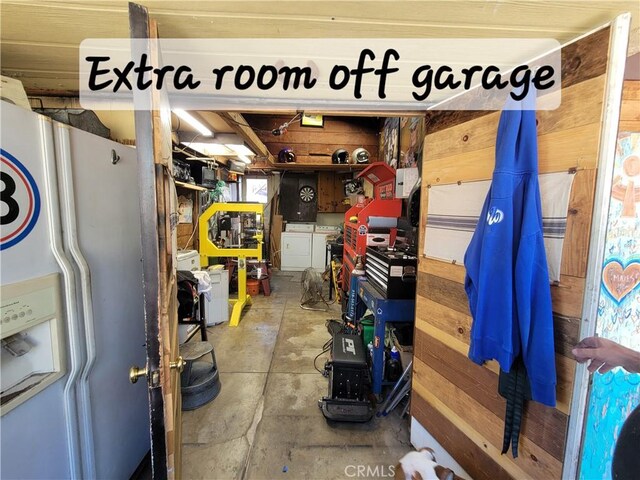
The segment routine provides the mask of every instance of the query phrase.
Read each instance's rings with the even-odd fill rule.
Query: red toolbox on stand
[[[343,272],[343,282],[342,287],[345,292],[349,289],[351,273],[354,267],[356,256],[361,255],[366,265],[366,253],[368,235],[370,228],[380,228],[379,222],[385,223],[385,219],[389,219],[389,232],[389,245],[394,245],[397,229],[393,221],[400,217],[402,210],[402,200],[394,197],[396,171],[383,162],[375,162],[358,174],[358,178],[362,178],[373,185],[374,191],[374,198],[353,206],[345,214],[344,237]],[[355,221],[350,220],[355,217]]]

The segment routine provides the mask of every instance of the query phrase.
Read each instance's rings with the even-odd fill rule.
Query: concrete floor
[[[401,419],[397,410],[388,417],[381,419],[376,418],[365,424],[327,423],[318,407],[318,400],[327,393],[328,381],[314,369],[313,360],[329,337],[324,323],[327,318],[339,318],[339,307],[334,305],[332,312],[313,312],[300,309],[300,273],[280,272],[274,275],[271,282],[272,292],[270,297],[259,296],[244,313],[239,327],[232,328],[225,324],[208,328],[209,338],[214,345],[222,383],[221,393],[214,401],[194,411],[183,412],[183,478],[188,479],[332,479],[393,477],[389,470],[410,448],[408,419]],[[316,362],[321,369],[327,356],[323,355]]]

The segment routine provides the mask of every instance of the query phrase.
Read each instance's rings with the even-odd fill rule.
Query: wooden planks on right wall
[[[626,80],[623,87],[619,131],[640,131],[640,80]]]
[[[411,413],[425,427],[474,479],[525,478],[560,478],[561,474],[575,366],[569,350],[578,340],[586,273],[605,85],[610,29],[605,28],[562,49],[562,104],[557,110],[538,112],[539,169],[541,173],[576,171],[569,203],[568,222],[564,246],[560,282],[552,286],[557,374],[557,408],[550,408],[528,401],[522,429],[519,458],[514,459],[509,455],[501,455],[505,403],[498,393],[498,364],[492,361],[480,367],[467,358],[471,318],[464,288],[465,267],[426,257],[420,257],[416,303],[413,387]],[[423,252],[427,208],[429,186],[490,179],[493,173],[495,141],[500,112],[436,112],[428,116],[424,151],[419,252]]]

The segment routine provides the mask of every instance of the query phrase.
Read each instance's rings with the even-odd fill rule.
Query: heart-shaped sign
[[[630,263],[625,267],[617,260],[612,260],[605,264],[603,271],[603,282],[609,294],[619,303],[622,299],[636,288],[640,283],[640,262],[635,261]]]

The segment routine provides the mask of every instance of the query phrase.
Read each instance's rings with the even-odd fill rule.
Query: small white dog
[[[455,475],[453,471],[436,463],[434,451],[430,448],[423,448],[418,451],[414,451],[407,454],[402,458],[396,467],[394,480],[463,480]]]

